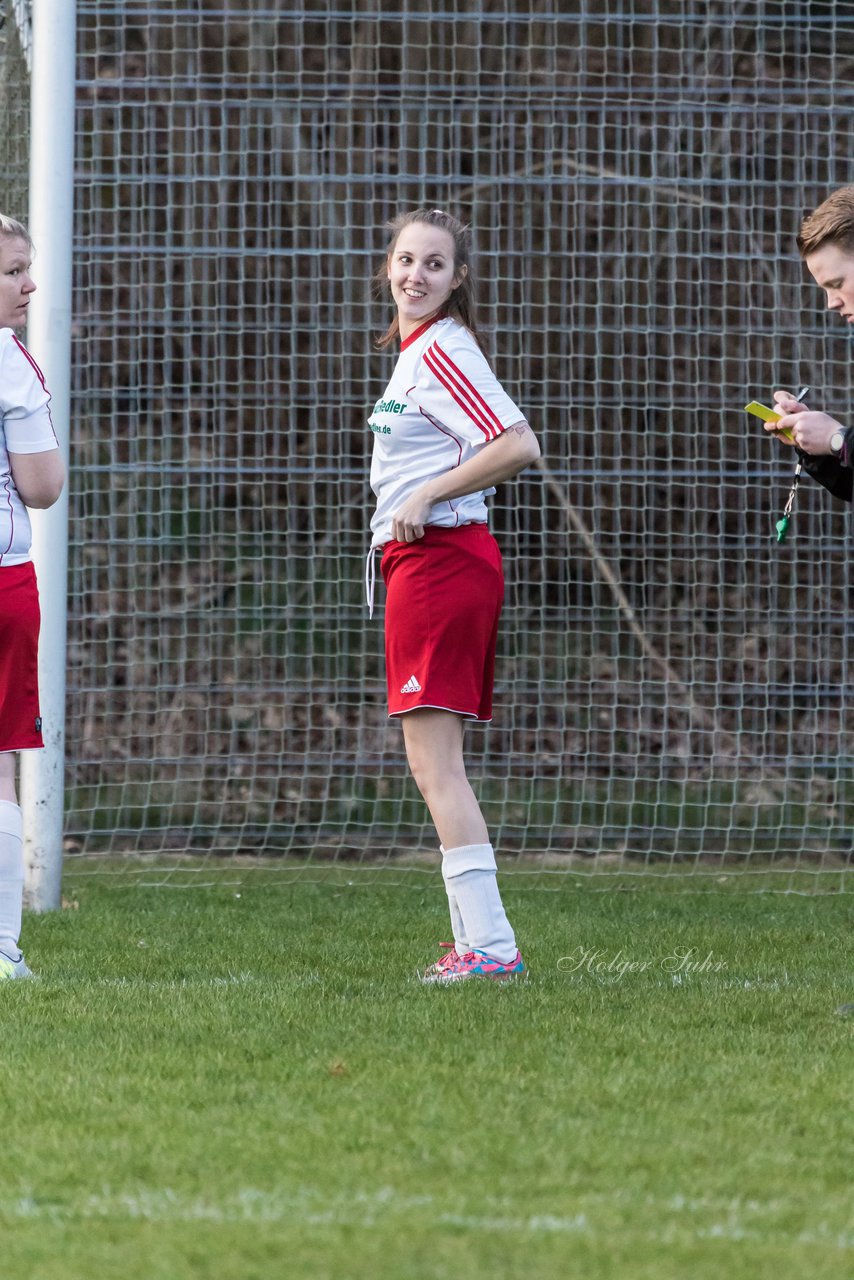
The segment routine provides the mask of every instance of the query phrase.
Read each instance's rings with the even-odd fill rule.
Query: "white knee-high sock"
[[[443,858],[443,873],[450,897],[452,893],[461,917],[468,948],[482,950],[498,960],[508,963],[515,959],[517,952],[515,937],[504,910],[497,884],[497,869],[492,844],[464,846],[445,851]]]
[[[18,805],[8,801],[0,801],[0,950],[15,960],[19,955],[18,941],[21,929],[24,876],[22,814]]]
[[[448,900],[453,937],[457,954],[461,956],[471,950],[466,934],[462,916],[451,882],[447,876],[445,862],[446,849],[440,844],[440,850],[443,856],[442,869],[444,882]]]

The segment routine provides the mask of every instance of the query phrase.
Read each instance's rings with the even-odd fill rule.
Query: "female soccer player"
[[[27,508],[49,508],[59,497],[64,481],[64,467],[51,421],[48,394],[40,370],[13,332],[26,324],[28,302],[36,287],[30,275],[33,247],[28,232],[20,223],[0,213],[0,981],[31,977],[18,945],[21,927],[24,872],[21,810],[16,799],[16,754],[19,750],[43,747],[38,695],[37,651],[40,616],[36,579],[30,556],[31,532]]]
[[[500,551],[487,526],[486,500],[497,483],[511,478],[539,457],[538,444],[522,413],[499,384],[482,352],[477,335],[468,228],[446,212],[421,209],[401,215],[389,225],[392,238],[374,284],[393,299],[397,314],[379,344],[384,347],[399,338],[400,355],[388,386],[374,408],[369,424],[375,438],[370,482],[377,499],[370,548],[383,548],[381,567],[387,590],[385,636],[389,715],[401,717],[408,763],[434,823],[440,840],[443,876],[450,907],[454,947],[421,975],[426,982],[450,983],[477,977],[505,979],[524,972],[524,965],[498,891],[494,853],[480,807],[467,779],[463,755],[465,721],[490,720],[497,628],[504,588]]]

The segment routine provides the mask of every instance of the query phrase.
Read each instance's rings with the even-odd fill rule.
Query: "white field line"
[[[854,1250],[854,1232],[818,1220],[802,1231],[785,1230],[778,1218],[802,1207],[785,1201],[728,1200],[676,1195],[671,1197],[635,1196],[624,1189],[612,1194],[582,1194],[577,1212],[568,1215],[543,1212],[527,1216],[513,1212],[513,1201],[485,1201],[482,1214],[447,1211],[432,1194],[406,1196],[387,1186],[375,1191],[330,1196],[309,1188],[293,1194],[247,1187],[219,1200],[166,1188],[123,1191],[109,1189],[65,1201],[47,1201],[33,1193],[6,1198],[0,1207],[0,1221],[39,1221],[59,1224],[93,1220],[142,1221],[161,1224],[238,1224],[343,1227],[369,1229],[389,1219],[404,1218],[473,1232],[539,1236],[559,1234],[609,1238],[614,1229],[613,1211],[622,1218],[631,1207],[651,1219],[646,1238],[661,1243],[695,1240],[761,1241],[772,1235],[779,1242],[841,1250]]]

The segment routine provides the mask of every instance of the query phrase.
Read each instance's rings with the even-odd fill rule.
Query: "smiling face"
[[[838,313],[851,325],[854,321],[854,255],[836,244],[827,242],[805,258],[807,267],[817,284],[825,291],[828,309]]]
[[[456,271],[454,260],[454,240],[449,232],[425,223],[415,222],[405,227],[398,237],[388,257],[387,274],[392,296],[397,307],[401,338],[405,340],[417,327],[441,311],[451,294],[466,274],[466,267]]]
[[[29,273],[31,264],[31,249],[26,240],[12,236],[0,235],[0,327],[16,329],[25,326],[30,295],[35,291],[36,286]]]

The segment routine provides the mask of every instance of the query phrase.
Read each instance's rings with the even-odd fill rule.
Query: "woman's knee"
[[[420,792],[426,800],[431,796],[444,794],[462,785],[467,786],[468,781],[462,760],[454,760],[429,752],[414,751],[408,754],[408,760],[411,773]]]

